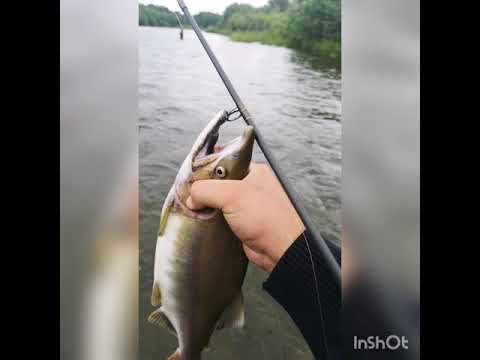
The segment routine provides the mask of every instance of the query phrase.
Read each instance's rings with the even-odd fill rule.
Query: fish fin
[[[154,282],[152,290],[151,299],[151,305],[157,307],[161,305],[161,292],[159,287],[157,283],[155,282]]]
[[[169,356],[167,360],[181,360],[180,350],[178,348],[173,354]]]
[[[243,296],[242,292],[240,291],[233,301],[225,310],[218,322],[217,321],[216,330],[227,328],[243,328],[245,320],[245,316]]]
[[[173,205],[175,196],[174,195],[174,187],[172,187],[169,192],[166,199],[162,209],[158,234],[158,237],[162,235],[165,229],[169,215],[172,205]]]
[[[177,336],[176,330],[175,329],[170,321],[160,308],[151,313],[149,317],[148,318],[148,322],[152,324],[156,325],[160,327],[165,328],[172,334],[176,336]]]

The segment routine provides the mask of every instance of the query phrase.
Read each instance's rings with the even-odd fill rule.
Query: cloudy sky
[[[269,0],[184,0],[189,9],[192,14],[195,14],[201,11],[208,11],[218,13],[223,13],[224,9],[229,5],[235,2],[242,3],[246,3],[250,4],[254,6],[262,6],[266,4]],[[180,11],[179,7],[176,0],[140,0],[141,3],[145,4],[149,4],[162,5],[167,7],[172,11],[176,10]]]

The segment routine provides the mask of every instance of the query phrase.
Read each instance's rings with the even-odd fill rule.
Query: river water
[[[336,242],[340,242],[341,140],[341,81],[339,73],[289,49],[262,45],[255,43],[238,43],[218,34],[206,34],[207,39],[256,122],[283,169],[304,201],[305,205],[324,236]],[[147,323],[146,319],[154,309],[150,304],[156,236],[162,204],[178,170],[199,132],[218,111],[234,109],[234,105],[194,33],[186,29],[184,41],[180,41],[178,29],[139,27],[139,122],[140,164],[140,295],[139,303],[140,359],[164,359],[177,348],[177,340],[167,332]],[[312,359],[311,352],[287,313],[261,288],[268,275],[250,264],[243,289],[246,309],[246,327],[241,330],[224,330],[213,335],[209,350],[203,352],[203,360],[224,359]],[[244,124],[240,120],[221,127],[220,144],[240,134]],[[254,153],[254,161],[266,162],[256,146]]]

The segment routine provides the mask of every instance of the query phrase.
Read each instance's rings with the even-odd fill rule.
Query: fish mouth
[[[228,120],[228,114],[226,111],[222,111],[211,121],[200,135],[192,150],[192,165],[198,160],[203,159],[213,154],[217,153],[221,150],[220,147],[216,147],[217,142],[219,138],[219,130],[222,125]]]
[[[243,153],[248,148],[252,146],[254,137],[254,131],[252,126],[246,126],[242,136],[237,137],[223,145],[217,145],[219,134],[218,132],[219,128],[217,128],[206,136],[204,143],[194,154],[192,161],[192,170],[195,170],[203,166],[207,165],[221,157],[232,155],[234,156]]]
[[[194,181],[211,179],[214,164],[219,161],[224,161],[232,166],[229,179],[234,180],[241,180],[248,172],[254,141],[254,133],[252,125],[244,128],[243,135],[238,137],[223,145],[218,145],[220,127],[228,120],[228,112],[222,111],[217,114],[207,125],[198,136],[189,154],[182,165],[176,179],[176,191],[175,195],[177,206],[183,210],[183,213],[190,217],[201,219],[207,219],[215,215],[216,209],[207,208],[196,210],[189,209],[186,205],[186,201],[190,193],[191,186]]]
[[[211,133],[206,137],[204,145],[203,145],[195,155],[193,159],[194,161],[197,160],[201,159],[213,154],[220,152],[221,148],[216,146],[219,137],[218,128],[216,131]]]

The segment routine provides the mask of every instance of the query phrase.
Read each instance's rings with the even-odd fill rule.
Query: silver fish
[[[185,205],[193,182],[198,180],[213,179],[241,180],[248,174],[254,141],[254,134],[252,126],[245,127],[243,135],[223,146],[216,146],[219,128],[228,119],[228,112],[222,111],[212,120],[200,134],[182,165],[164,204],[162,211],[155,255],[154,281],[151,299],[152,305],[160,307],[148,317],[149,322],[169,329],[178,338],[179,348],[167,359],[172,360],[200,360],[202,350],[207,347],[212,333],[216,330],[229,327],[244,327],[244,306],[241,288],[245,275],[248,262],[240,242],[231,231],[221,211],[214,209],[192,211]]]

